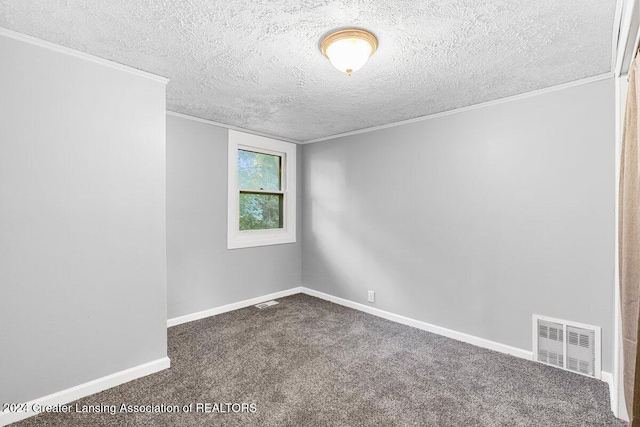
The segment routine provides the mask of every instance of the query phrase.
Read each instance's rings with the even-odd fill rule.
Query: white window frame
[[[228,235],[227,249],[233,249],[291,243],[296,243],[296,144],[250,134],[229,129],[228,152]],[[283,210],[283,228],[263,230],[239,230],[239,200],[240,190],[238,186],[237,153],[239,149],[261,153],[281,156],[282,178]]]

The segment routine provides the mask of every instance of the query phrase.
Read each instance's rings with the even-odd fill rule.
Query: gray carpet
[[[94,426],[111,425],[134,426],[511,426],[621,426],[610,411],[608,389],[605,383],[536,363],[480,348],[398,324],[305,295],[296,295],[278,300],[281,304],[262,310],[251,307],[170,328],[168,342],[172,368],[77,401],[78,405],[140,405],[147,404],[184,405],[190,403],[256,403],[256,413],[102,414],[42,414],[14,425],[19,426]]]

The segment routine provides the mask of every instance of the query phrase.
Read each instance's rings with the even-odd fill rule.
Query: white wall
[[[0,402],[22,402],[40,397],[166,356],[165,105],[165,84],[0,35],[0,335]]]
[[[168,250],[168,319],[198,312],[300,286],[301,276],[301,227],[298,223],[297,243],[227,250],[227,170],[228,130],[209,124],[168,114],[167,119],[167,228]],[[298,212],[300,204],[300,184],[298,183]],[[298,168],[298,180],[302,174]]]
[[[614,91],[613,78],[400,126],[303,146],[303,286],[367,305],[367,290],[376,290],[376,308],[530,351],[532,346],[531,314],[539,314],[603,327],[603,369],[611,373],[613,348],[614,209],[615,186]]]

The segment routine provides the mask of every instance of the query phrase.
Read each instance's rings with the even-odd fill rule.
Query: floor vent
[[[534,360],[563,369],[600,379],[601,375],[601,328],[542,316],[533,315],[533,352]]]
[[[276,301],[273,300],[269,301],[255,305],[256,308],[262,309],[275,305],[280,304]]]

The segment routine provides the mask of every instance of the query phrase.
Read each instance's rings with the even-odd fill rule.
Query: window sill
[[[255,231],[241,231],[235,234],[233,238],[228,239],[227,249],[236,249],[284,244],[292,243],[296,243],[296,236],[289,232],[281,230],[276,231],[268,230],[257,230]]]

